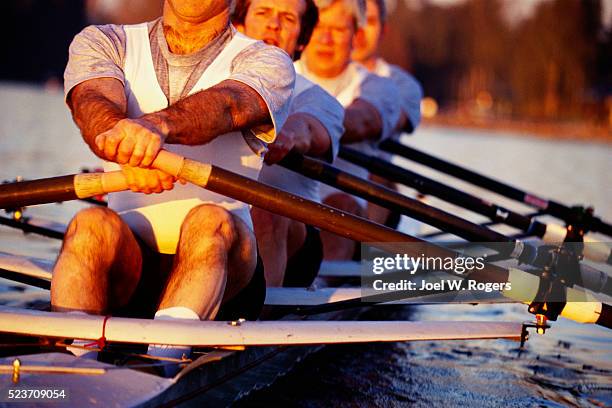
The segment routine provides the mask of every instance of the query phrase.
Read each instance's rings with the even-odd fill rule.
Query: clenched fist
[[[164,143],[167,133],[163,126],[141,118],[136,119],[125,119],[121,120],[111,129],[97,136],[95,140],[95,143],[103,159],[115,162],[121,164],[126,164],[133,167],[150,167]]]

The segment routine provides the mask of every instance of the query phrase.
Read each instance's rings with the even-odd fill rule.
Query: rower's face
[[[166,4],[170,7],[174,15],[181,20],[187,22],[195,24],[205,21],[219,14],[229,11],[230,0],[166,0]]]
[[[376,55],[380,40],[382,36],[383,28],[380,17],[380,11],[377,2],[373,0],[367,0],[366,23],[365,27],[356,34],[354,42],[354,48],[352,58],[356,61],[364,61]]]
[[[251,3],[246,15],[243,30],[245,34],[251,37],[281,48],[287,52],[292,57],[295,51],[301,28],[301,16],[305,13],[306,5],[304,0],[253,0]]]
[[[319,21],[313,32],[311,39],[304,52],[305,60],[308,70],[321,77],[326,78],[332,78],[338,76],[344,71],[351,60],[351,55],[353,39],[355,32],[355,21],[351,10],[346,6],[344,1],[336,1],[330,7],[320,10]]]

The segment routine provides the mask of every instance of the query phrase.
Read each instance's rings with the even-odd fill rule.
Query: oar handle
[[[177,154],[170,152],[166,150],[160,150],[156,158],[153,162],[151,167],[158,169],[174,176],[179,177],[184,165],[185,158]]]
[[[76,175],[74,178],[74,187],[77,198],[86,198],[109,193],[124,191],[129,188],[127,181],[122,171],[115,171],[103,173],[89,173]],[[163,171],[176,177],[179,177],[185,160],[183,157],[171,152],[165,150],[161,150],[152,164],[153,168]]]
[[[127,181],[121,171],[104,173],[87,173],[36,180],[20,182],[0,184],[0,209],[11,209],[33,205],[87,198],[114,192],[123,191],[128,189]],[[162,149],[151,166],[177,177],[184,173],[184,167],[185,159],[178,155]],[[196,166],[199,172],[206,165]]]

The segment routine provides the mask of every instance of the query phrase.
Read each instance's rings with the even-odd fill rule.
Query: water
[[[612,334],[607,330],[593,325],[581,325],[562,319],[544,336],[531,336],[527,350],[519,357],[516,343],[507,341],[429,342],[329,347],[310,357],[296,369],[269,388],[259,392],[242,402],[243,406],[266,406],[272,403],[310,407],[349,406],[515,406],[612,406]],[[612,219],[612,149],[609,145],[565,142],[527,138],[509,134],[488,135],[483,132],[427,127],[405,141],[421,149],[565,203],[592,204],[603,218]],[[82,166],[95,167],[98,162],[81,140],[60,94],[46,93],[38,88],[0,83],[0,179],[48,177],[78,172]],[[406,318],[430,320],[499,320],[520,321],[532,319],[523,305],[488,305],[474,306],[436,305],[416,307],[389,314],[372,315],[368,318]],[[60,242],[34,236],[28,236],[0,226],[0,251],[53,259],[59,249]],[[33,207],[25,213],[65,222],[83,205],[78,203]],[[30,289],[20,293],[5,286],[0,293],[0,304],[20,305],[35,299],[47,299],[47,293]],[[402,160],[397,162],[441,180],[452,180],[454,185],[482,195],[480,190]],[[478,216],[430,198],[430,202],[473,220],[482,220]],[[525,207],[488,193],[489,199],[514,209],[528,211]]]

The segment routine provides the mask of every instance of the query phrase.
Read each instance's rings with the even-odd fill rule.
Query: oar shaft
[[[0,185],[0,207],[4,209],[9,209],[50,202],[65,201],[71,200],[77,198],[74,186],[74,175],[70,175],[32,181],[27,181]]]
[[[279,164],[286,168],[339,189],[348,193],[365,199],[371,202],[414,218],[433,226],[472,241],[506,242],[510,240],[504,235],[465,220],[443,211],[410,198],[386,187],[352,175],[328,164],[318,160],[298,154],[291,153]]]
[[[546,199],[496,180],[460,166],[438,158],[423,152],[407,146],[393,140],[387,139],[379,144],[379,148],[388,152],[395,154],[424,165],[504,196],[526,204],[532,207],[540,209],[551,215],[567,222],[571,220],[574,211],[569,207],[558,202]],[[590,230],[612,236],[612,225],[603,221],[599,218],[594,218],[590,226]]]
[[[438,158],[400,143],[394,140],[387,139],[379,144],[379,148],[385,151],[395,154],[452,176],[469,182],[489,190],[494,191],[507,197],[524,203],[542,210],[546,210],[549,204],[548,200],[532,195],[527,194],[522,190],[480,174],[460,166]]]
[[[494,221],[498,221],[539,237],[544,235],[547,227],[543,224],[532,220],[518,213],[487,202],[469,194],[425,177],[376,157],[364,154],[354,149],[344,146],[340,148],[339,157],[352,163],[366,168],[373,173],[413,188],[425,194],[431,195],[479,214],[486,216]]]
[[[213,166],[206,188],[210,190],[239,200],[274,213],[303,222],[356,241],[365,242],[424,242],[405,234],[362,218],[341,211],[325,205],[310,201],[225,170],[217,167]]]
[[[515,253],[516,249],[508,245],[500,245],[496,243],[515,243],[516,241],[502,234],[471,222],[405,196],[386,187],[352,175],[321,161],[295,153],[290,153],[279,164],[288,169],[331,186],[379,205],[408,216],[473,242],[494,243],[491,246],[502,255],[508,257],[518,257],[524,263],[530,263],[535,257],[535,250],[529,246],[519,246],[523,250],[519,253]]]
[[[109,173],[88,173],[64,176],[28,181],[9,183],[0,185],[0,209],[10,209],[40,204],[73,200],[82,198],[86,198],[108,193],[127,189],[127,184],[122,172],[113,172]]]

